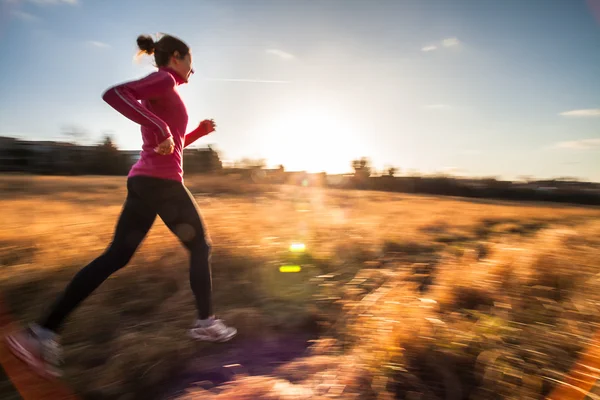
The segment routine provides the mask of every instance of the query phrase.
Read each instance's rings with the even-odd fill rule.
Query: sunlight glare
[[[281,114],[273,119],[267,128],[267,141],[265,145],[265,154],[269,164],[274,166],[282,163],[287,171],[297,171],[337,173],[342,173],[350,171],[350,160],[360,153],[361,148],[360,144],[348,118],[343,118],[343,113],[337,112],[326,107],[310,106],[312,107],[297,107],[296,111]]]
[[[305,244],[301,243],[294,243],[290,245],[290,251],[293,252],[300,253],[298,252],[303,252],[307,249],[306,248]]]

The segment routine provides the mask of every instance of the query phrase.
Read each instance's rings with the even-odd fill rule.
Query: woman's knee
[[[204,235],[204,228],[197,224],[184,222],[183,223],[179,223],[174,226],[173,230],[177,237],[184,243],[189,243],[201,240]]]
[[[187,242],[183,242],[186,247],[190,252],[203,255],[201,256],[209,257],[211,252],[211,244],[209,240],[203,234]]]
[[[190,250],[198,250],[209,253],[211,249],[210,239],[206,237],[203,227],[196,224],[184,223],[179,223],[174,228],[174,232],[183,244]]]
[[[210,255],[212,247],[210,241],[204,236],[200,236],[202,237],[199,237],[191,243],[189,247],[193,251],[197,251],[207,255],[208,256]]]

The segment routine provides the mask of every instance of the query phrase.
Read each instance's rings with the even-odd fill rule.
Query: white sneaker
[[[63,362],[62,359],[62,349],[58,341],[57,335],[40,327],[35,324],[31,324],[27,328],[11,334],[5,337],[8,347],[15,356],[23,361],[37,373],[41,376],[47,378],[57,378],[62,376],[61,366]]]
[[[210,326],[201,326],[200,321],[197,321],[193,328],[189,332],[190,336],[194,339],[202,341],[215,342],[226,342],[233,338],[237,333],[237,329],[231,327],[227,327],[222,320],[216,318]]]

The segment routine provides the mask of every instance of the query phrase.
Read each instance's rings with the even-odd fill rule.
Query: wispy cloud
[[[87,44],[98,48],[109,48],[112,47],[108,44],[103,42],[97,41],[88,41]]]
[[[431,104],[429,105],[425,105],[424,107],[425,109],[436,110],[448,110],[452,108],[450,105],[444,104]]]
[[[553,146],[557,148],[570,149],[581,149],[586,150],[600,148],[600,138],[592,138],[588,139],[584,139],[572,141],[565,141],[557,143]]]
[[[441,41],[434,44],[429,44],[422,47],[421,50],[423,52],[429,52],[438,50],[442,48],[447,48],[459,46],[461,43],[459,39],[455,37],[451,37],[443,39]]]
[[[279,49],[267,49],[266,52],[268,54],[274,55],[286,60],[293,59],[296,57],[292,54]]]
[[[447,38],[442,40],[442,45],[445,47],[449,47],[458,46],[460,43],[459,39],[455,37],[451,37],[453,38]]]
[[[76,5],[78,4],[78,0],[28,0],[28,2],[39,5],[43,6],[50,5],[65,5],[63,4],[70,5]]]
[[[567,117],[600,117],[600,108],[596,109],[587,109],[573,110],[559,113],[559,115]]]
[[[36,16],[22,11],[16,10],[12,10],[11,13],[12,16],[23,21],[30,22],[40,21],[40,18]]]

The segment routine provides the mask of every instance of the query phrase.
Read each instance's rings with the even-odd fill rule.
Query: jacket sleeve
[[[159,71],[151,74],[146,77],[139,80],[127,82],[110,88],[104,92],[102,96],[103,100],[127,118],[155,132],[156,145],[162,142],[172,136],[168,125],[160,118],[153,113],[139,102],[141,100],[147,100],[158,97],[175,86],[175,82],[173,78],[170,74]]]
[[[190,145],[200,138],[205,136],[209,134],[207,125],[201,123],[197,128],[185,135],[184,146],[185,147],[189,146]]]

